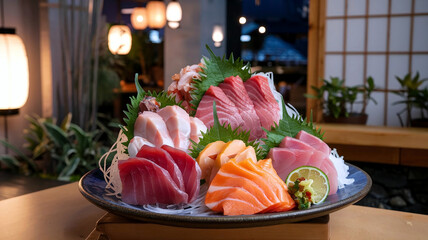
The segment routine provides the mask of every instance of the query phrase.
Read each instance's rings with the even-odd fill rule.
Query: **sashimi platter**
[[[167,90],[159,93],[145,91],[135,79],[138,94],[132,97],[124,112],[126,116],[115,143],[99,162],[99,168],[87,173],[80,181],[80,192],[92,203],[112,213],[135,219],[176,226],[213,228],[222,227],[248,227],[300,221],[322,216],[356,202],[367,194],[371,186],[371,179],[364,171],[345,162],[335,149],[331,149],[323,140],[324,133],[312,123],[312,117],[303,119],[294,107],[285,103],[280,93],[276,91],[272,73],[252,73],[250,65],[238,59],[217,57],[208,47],[210,56],[202,58],[200,63],[182,68],[180,72],[172,76],[172,83]]]

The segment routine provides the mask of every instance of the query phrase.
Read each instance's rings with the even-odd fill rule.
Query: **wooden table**
[[[94,228],[96,221],[106,213],[90,203],[79,194],[77,182],[53,188],[13,198],[0,201],[0,239],[85,239]],[[330,216],[330,225],[331,239],[427,239],[428,233],[428,215],[416,214],[357,206],[353,205],[333,213]]]

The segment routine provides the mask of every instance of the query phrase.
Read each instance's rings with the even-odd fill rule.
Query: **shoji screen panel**
[[[324,57],[324,78],[339,77],[345,79],[346,85],[356,85],[365,83],[368,76],[373,76],[377,89],[372,96],[378,101],[377,105],[370,103],[367,110],[369,116],[368,125],[380,125],[399,126],[400,124],[397,114],[405,106],[392,104],[401,98],[392,93],[401,89],[394,76],[404,77],[409,72],[415,73],[419,72],[422,78],[428,78],[428,0],[326,0],[324,38],[325,36]]]

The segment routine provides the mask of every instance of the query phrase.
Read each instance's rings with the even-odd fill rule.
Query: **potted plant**
[[[402,88],[402,91],[396,92],[395,93],[403,98],[403,100],[392,103],[395,105],[398,104],[403,104],[407,107],[397,114],[398,117],[402,126],[419,127],[428,127],[428,87],[421,89],[420,88],[423,82],[427,81],[428,79],[419,79],[419,71],[413,78],[410,73],[403,78],[396,77]],[[405,125],[401,116],[404,113],[406,113],[407,119]],[[418,115],[418,117],[415,116]]]
[[[323,116],[325,122],[336,123],[361,124],[366,124],[367,119],[366,108],[367,104],[371,100],[376,104],[378,103],[370,96],[375,87],[373,78],[368,76],[366,85],[358,86],[345,86],[344,81],[336,77],[331,77],[330,80],[323,79],[324,84],[320,88],[313,86],[310,87],[315,90],[316,94],[317,95],[305,94],[306,97],[320,100],[321,105],[323,105],[325,112]],[[357,103],[363,104],[361,112],[354,112],[354,106]],[[363,100],[356,102],[359,94],[363,95]]]

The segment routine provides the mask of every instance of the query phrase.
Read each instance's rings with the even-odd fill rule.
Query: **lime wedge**
[[[311,179],[314,181],[311,185],[314,191],[312,198],[313,204],[318,204],[324,201],[327,197],[330,189],[329,182],[327,175],[322,171],[318,168],[311,166],[302,166],[292,171],[287,177],[285,182],[287,186],[290,186],[290,182],[293,185],[296,179],[303,177],[307,180]]]

